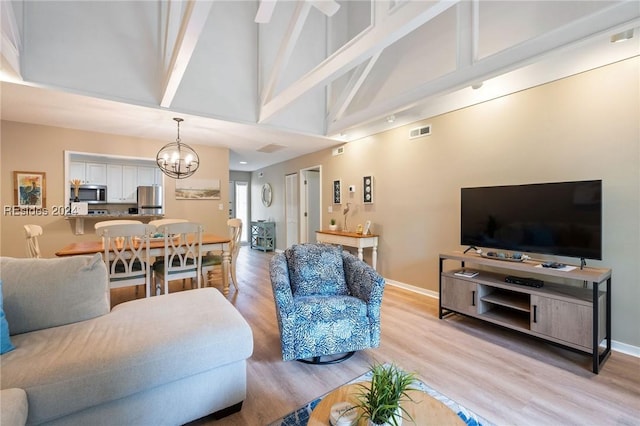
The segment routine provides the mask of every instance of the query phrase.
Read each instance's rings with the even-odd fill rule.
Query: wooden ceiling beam
[[[213,2],[205,0],[190,0],[186,4],[180,30],[175,43],[171,62],[165,82],[162,99],[160,105],[166,108],[170,107],[179,86],[181,82],[198,40],[201,34],[210,12]]]
[[[382,22],[378,23],[362,36],[333,54],[312,70],[303,76],[265,104],[260,111],[259,123],[263,123],[288,106],[296,100],[317,86],[325,84],[345,73],[362,62],[373,56],[419,27],[442,13],[457,3],[457,1],[442,0],[434,4],[423,2],[414,2],[406,4]]]
[[[277,0],[260,0],[258,10],[255,17],[254,22],[259,23],[269,23],[273,14],[276,4]]]
[[[410,109],[426,99],[458,90],[475,82],[480,82],[509,72],[540,60],[543,55],[583,41],[594,34],[607,31],[621,25],[640,21],[640,9],[632,2],[618,3],[556,29],[486,57],[474,60],[473,65],[455,69],[449,73],[399,94],[383,102],[377,103],[328,124],[327,134],[339,134],[353,128],[382,118],[392,111],[400,111]]]
[[[15,13],[13,9],[12,2],[3,2],[0,8],[1,18],[1,40],[0,51],[3,57],[3,66],[8,65],[17,76],[22,80],[20,61],[20,55],[22,48],[22,41],[16,20]]]
[[[286,67],[291,57],[293,51],[298,40],[307,18],[311,7],[309,2],[304,1],[297,3],[293,14],[290,21],[284,38],[280,45],[279,50],[270,73],[269,78],[262,91],[261,96],[261,103],[262,107],[271,100],[276,87],[282,76],[283,71]]]
[[[338,98],[328,117],[327,122],[331,123],[341,118],[366,79],[369,75],[375,64],[383,51],[380,51],[371,58],[365,63],[358,65],[354,71],[350,79]]]

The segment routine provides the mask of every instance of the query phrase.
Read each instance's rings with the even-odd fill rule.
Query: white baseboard
[[[387,284],[423,295],[434,298],[435,299],[439,299],[439,294],[437,292],[408,284],[384,278]],[[618,352],[626,354],[632,356],[640,358],[640,347],[612,340],[611,344],[612,350]]]

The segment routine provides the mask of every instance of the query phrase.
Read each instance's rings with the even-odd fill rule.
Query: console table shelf
[[[455,252],[440,255],[439,279],[440,285],[439,319],[454,313],[463,314],[531,335],[558,345],[592,355],[593,372],[597,373],[610,354],[611,348],[611,269],[587,268],[564,271],[538,267],[538,262],[529,261],[519,262],[508,262],[485,258],[478,255]],[[516,275],[520,277],[540,276],[546,279],[543,287],[531,287],[504,282],[506,275]],[[466,264],[476,264],[478,274],[472,277],[456,275],[461,269],[470,270]],[[459,261],[461,265],[459,269],[444,270],[444,261]],[[604,339],[607,343],[604,349],[599,348]],[[548,282],[547,277],[562,282]],[[599,288],[606,281],[606,289]],[[587,288],[586,283],[591,283],[591,288]]]

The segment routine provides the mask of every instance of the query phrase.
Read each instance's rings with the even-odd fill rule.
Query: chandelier
[[[193,175],[199,166],[199,158],[196,152],[189,146],[181,142],[180,135],[180,123],[185,120],[181,118],[173,118],[177,123],[177,136],[176,141],[165,145],[158,153],[156,157],[157,164],[164,174],[175,179],[183,179]]]

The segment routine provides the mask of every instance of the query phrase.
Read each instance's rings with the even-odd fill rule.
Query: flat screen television
[[[523,252],[602,260],[602,180],[597,180],[467,188],[461,188],[461,245],[473,246]]]

